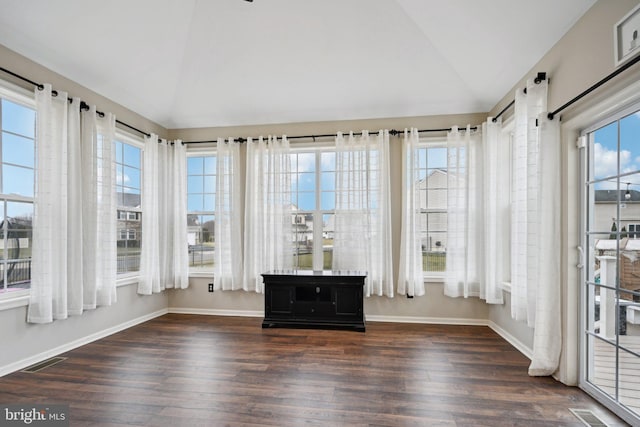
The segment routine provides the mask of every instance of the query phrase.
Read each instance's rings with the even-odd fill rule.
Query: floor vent
[[[581,421],[583,422],[585,426],[592,427],[610,427],[606,423],[599,418],[590,410],[578,409],[574,409],[570,408],[569,410]]]
[[[47,368],[63,361],[67,359],[66,357],[53,357],[43,361],[30,366],[20,371],[22,372],[29,373],[34,373],[39,372]]]

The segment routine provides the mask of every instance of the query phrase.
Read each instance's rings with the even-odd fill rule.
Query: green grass
[[[295,268],[306,270],[313,270],[313,254],[301,254],[293,257],[293,263]],[[332,270],[332,257],[333,253],[330,251],[323,251],[323,270]]]
[[[423,271],[436,272],[444,272],[446,269],[446,254],[437,252],[428,252],[423,254]]]

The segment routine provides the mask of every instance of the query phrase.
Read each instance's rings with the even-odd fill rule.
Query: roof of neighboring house
[[[617,190],[595,190],[594,194],[595,202],[617,202],[618,200]],[[631,198],[625,200],[625,194],[628,190],[619,190],[620,196],[620,201],[625,202],[640,202],[640,191],[634,190],[629,190]]]
[[[125,192],[117,192],[118,201],[123,201],[123,206],[140,208],[141,204],[141,198],[140,194],[129,193]],[[123,197],[123,200],[120,198]]]

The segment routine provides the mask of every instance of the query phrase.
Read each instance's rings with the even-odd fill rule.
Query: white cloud
[[[618,175],[617,152],[609,149],[596,142],[594,145],[594,161],[595,179]],[[620,153],[620,173],[627,173],[639,170],[640,156],[632,160],[632,153],[627,150],[622,150]]]
[[[116,178],[116,184],[118,185],[122,185],[127,183],[131,180],[129,176],[125,174],[117,173]]]
[[[596,142],[594,145],[594,161],[595,177],[600,178],[610,176],[617,175],[617,151],[609,150],[607,148]],[[630,157],[630,154],[627,150],[627,157]],[[621,152],[621,162],[623,157]]]

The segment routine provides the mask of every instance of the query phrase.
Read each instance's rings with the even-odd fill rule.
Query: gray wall
[[[58,320],[50,324],[31,324],[26,322],[27,306],[0,311],[0,340],[2,347],[0,354],[0,375],[8,373],[4,370],[9,366],[22,367],[35,362],[34,357],[38,359],[46,358],[58,353],[57,349],[77,343],[83,343],[92,337],[98,338],[111,328],[113,333],[122,325],[132,326],[138,320],[147,319],[167,311],[167,294],[148,296],[138,296],[136,284],[117,287],[117,302],[109,307],[100,307],[94,310],[89,310],[80,316],[74,316],[64,320]],[[36,357],[40,355],[45,357]]]
[[[87,312],[81,316],[59,321],[44,325],[33,325],[26,322],[26,306],[0,311],[0,341],[2,349],[0,353],[0,370],[7,366],[12,366],[40,354],[46,354],[61,346],[96,335],[122,324],[128,324],[140,318],[145,318],[167,308],[167,294],[147,297],[136,296],[136,285],[130,285],[117,288],[118,301],[113,306],[101,308]],[[167,131],[162,127],[119,105],[51,71],[0,45],[0,65],[39,83],[51,83],[56,90],[68,92],[70,96],[78,96],[90,104],[96,104],[98,109],[115,113],[117,118],[140,129],[156,133],[166,138]],[[33,91],[30,85],[0,72],[0,78]]]
[[[489,113],[493,116],[513,99],[515,90],[524,88],[526,80],[534,77],[537,71],[545,71],[550,79],[548,109],[553,111],[615,70],[613,30],[615,24],[628,12],[640,2],[636,0],[599,0],[531,70],[518,82]],[[632,68],[562,113],[562,165],[561,176],[562,198],[561,221],[561,267],[563,344],[560,369],[556,378],[568,384],[576,384],[578,377],[578,292],[579,272],[576,266],[578,259],[575,247],[580,243],[579,219],[580,215],[577,153],[575,145],[579,130],[574,127],[567,128],[566,123],[583,112],[602,102],[630,84],[640,79],[640,64]],[[507,306],[490,306],[489,318],[500,328],[508,332],[526,346],[533,347],[533,336],[530,330],[510,318]],[[510,110],[505,117],[512,115]]]
[[[453,125],[463,126],[480,124],[486,119],[486,113],[477,114],[399,118],[328,122],[321,122],[214,128],[186,129],[175,129],[169,131],[170,138],[188,141],[210,140],[219,137],[242,137],[274,134],[283,135],[333,134],[338,131],[348,132],[366,129],[373,132],[383,128],[401,130],[407,127],[417,127],[421,129],[447,128]],[[376,297],[368,298],[365,302],[365,313],[371,318],[403,319],[410,321],[421,317],[423,320],[485,322],[488,317],[488,306],[477,299],[452,299],[444,296],[443,284],[428,284],[426,296],[409,299],[403,296],[397,296],[393,299]],[[264,310],[262,296],[243,292],[216,292],[212,294],[207,293],[206,286],[211,280],[193,278],[189,290],[170,292],[169,304],[171,309],[226,310],[230,312]],[[401,200],[401,137],[391,137],[390,146],[391,167],[393,259],[394,273],[397,280],[400,240]],[[433,135],[445,138],[445,134]]]

